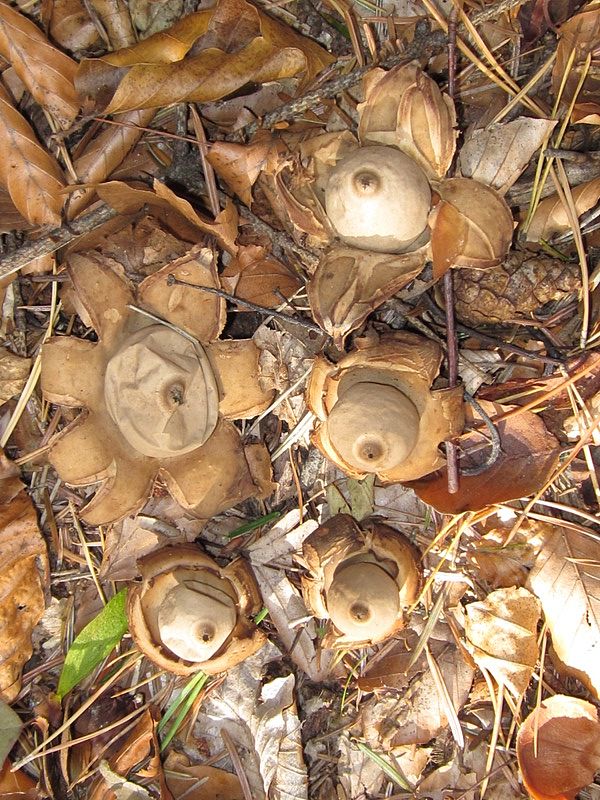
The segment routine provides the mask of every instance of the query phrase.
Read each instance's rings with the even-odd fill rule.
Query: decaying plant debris
[[[443,9],[437,4],[304,2],[141,0],[47,0],[0,8],[0,277],[0,445],[1,449],[0,708],[3,729],[0,794],[28,799],[375,800],[385,797],[440,800],[593,800],[598,797],[599,579],[600,308],[598,255],[600,6],[516,0]]]

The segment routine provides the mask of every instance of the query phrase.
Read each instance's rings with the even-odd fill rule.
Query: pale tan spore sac
[[[130,590],[128,598],[128,615],[131,633],[140,650],[160,668],[179,675],[188,675],[201,670],[211,675],[231,668],[257,651],[266,642],[266,637],[252,621],[263,603],[251,567],[241,558],[222,568],[194,545],[176,545],[157,550],[137,562],[143,581]]]
[[[307,390],[308,405],[318,419],[311,439],[325,456],[351,477],[361,478],[368,474],[377,474],[382,481],[390,483],[412,480],[438,469],[444,462],[439,449],[439,443],[460,434],[464,424],[464,412],[461,388],[432,390],[431,386],[440,369],[442,350],[436,343],[414,334],[399,332],[384,337],[359,339],[356,349],[345,356],[336,365],[321,355],[315,362]]]
[[[340,514],[327,521],[305,540],[300,561],[309,572],[302,579],[302,591],[307,606],[316,617],[330,621],[322,644],[326,647],[356,647],[374,644],[392,636],[406,624],[406,610],[416,601],[421,586],[422,574],[418,551],[400,532],[375,520],[363,522],[361,526],[349,515]]]

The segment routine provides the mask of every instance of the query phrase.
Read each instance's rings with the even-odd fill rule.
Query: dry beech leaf
[[[0,233],[6,233],[16,231],[27,230],[32,225],[19,213],[8,192],[4,187],[0,185]]]
[[[479,510],[487,506],[530,495],[539,490],[550,477],[558,461],[560,450],[559,442],[546,429],[541,419],[531,412],[522,412],[497,423],[501,446],[500,456],[489,469],[477,476],[461,476],[457,493],[449,494],[447,488],[447,473],[444,468],[433,475],[407,483],[422,500],[445,513],[458,514],[468,510]],[[470,467],[483,464],[490,448],[481,449],[481,443],[489,441],[484,427],[480,432],[471,432],[461,437],[461,447],[467,451],[473,446],[475,454],[460,462]],[[507,406],[480,401],[491,418],[510,409]]]
[[[573,16],[560,27],[557,54],[552,76],[552,88],[554,96],[557,95],[564,78],[572,52],[575,49],[575,58],[570,66],[561,100],[562,107],[567,108],[577,89],[587,55],[594,52],[597,48],[600,35],[600,6],[590,2],[583,11]],[[598,104],[600,100],[600,80],[594,65],[594,56],[591,68],[578,95],[578,104],[589,103]]]
[[[73,83],[77,63],[54,47],[32,21],[4,3],[0,3],[0,54],[14,67],[15,71],[35,100],[56,119],[62,128],[68,128],[78,114],[80,106]]]
[[[540,202],[531,220],[526,236],[526,240],[532,242],[538,242],[542,240],[550,240],[554,235],[562,233],[571,228],[567,211],[558,195],[554,194]],[[572,189],[573,200],[578,217],[594,207],[600,198],[600,178],[596,178]]]
[[[540,616],[540,601],[524,588],[509,587],[491,592],[484,601],[472,603],[466,606],[465,632],[467,640],[467,646],[478,666],[487,669],[498,683],[505,686],[515,698],[523,694],[528,685],[538,657],[537,626]]]
[[[370,313],[417,277],[424,267],[426,258],[424,248],[412,253],[398,255],[365,251],[347,247],[338,247],[325,254],[310,281],[308,287],[308,297],[314,319],[334,340],[338,347],[343,347],[343,343],[348,334],[362,325]]]
[[[596,707],[582,699],[561,695],[556,695],[545,700],[524,720],[517,733],[516,750],[524,785],[533,800],[575,800],[578,791],[594,781],[594,773],[600,768],[600,723]]]
[[[600,595],[599,591],[600,569],[597,540],[592,533],[588,536],[578,531],[562,527],[545,526],[543,532],[543,544],[529,576],[528,587],[539,597],[551,634],[554,651],[569,673],[573,674],[586,684],[596,696],[600,696]]]
[[[17,209],[27,221],[35,225],[60,225],[60,212],[64,202],[64,196],[59,193],[64,183],[61,170],[56,160],[39,143],[32,128],[22,115],[16,110],[8,93],[0,83],[0,151],[2,155],[0,162],[0,183],[6,187],[12,201]],[[0,2],[0,13],[4,6]]]
[[[240,246],[238,253],[221,273],[221,281],[225,289],[230,293],[240,298],[268,308],[275,308],[281,305],[283,299],[289,299],[302,285],[300,279],[287,267],[279,261],[266,253],[265,248],[254,245]]]
[[[112,181],[97,187],[98,195],[109,205],[122,213],[130,213],[148,205],[175,234],[188,241],[199,241],[200,235],[207,234],[214,236],[220,247],[235,255],[238,248],[236,244],[238,216],[234,203],[229,202],[224,210],[213,220],[201,215],[193,209],[189,202],[179,197],[160,181],[154,180],[153,191],[133,188],[122,182]]]
[[[21,684],[21,669],[32,653],[31,637],[33,629],[43,615],[45,605],[44,589],[48,571],[46,548],[38,527],[35,509],[24,489],[17,467],[0,453],[0,551],[2,555],[2,571],[0,582],[0,698],[10,704],[19,693]]]
[[[499,265],[508,252],[512,239],[514,223],[511,212],[503,198],[492,188],[482,183],[465,178],[453,178],[442,181],[436,188],[439,200],[431,212],[429,223],[432,230],[431,244],[434,278],[439,278],[451,267],[464,267],[474,269],[484,269]]]
[[[72,52],[83,51],[88,51],[101,45],[101,39],[94,23],[87,11],[82,0],[43,0],[41,6],[41,18],[52,39],[65,49]]]
[[[539,544],[536,527],[532,530],[526,520],[515,534],[512,529],[512,523],[504,527],[494,528],[470,545],[467,551],[468,560],[474,566],[480,579],[484,580],[494,589],[515,586],[525,586],[528,575],[528,569],[532,566]],[[505,543],[510,539],[509,545]]]
[[[244,0],[220,0],[213,8],[188,15],[177,22],[168,30],[154,35],[136,45],[96,59],[84,60],[79,67],[76,83],[80,95],[94,97],[98,108],[109,101],[104,111],[108,113],[146,108],[154,108],[179,102],[205,102],[222,98],[234,93],[249,83],[259,84],[299,75],[306,82],[333,60],[327,52],[309,39],[302,37],[287,26],[268,16]]]
[[[96,184],[106,180],[122,163],[139,141],[144,133],[144,128],[148,126],[154,116],[155,110],[146,110],[140,111],[132,111],[125,114],[115,116],[115,121],[122,124],[109,124],[95,136],[91,140],[82,152],[78,153],[73,163],[74,169],[81,184]],[[93,187],[77,189],[69,196],[68,207],[68,218],[73,219],[91,203],[97,190]]]
[[[166,782],[168,788],[175,798],[185,798],[185,800],[244,800],[244,793],[238,777],[234,774],[229,773],[211,766],[197,765],[192,766],[185,755],[169,750],[164,766]]]
[[[264,139],[259,139],[247,145],[222,141],[212,142],[206,158],[217,173],[249,208],[252,204],[252,188],[262,170],[266,167],[268,155],[277,147],[277,143],[270,138]]]
[[[503,196],[526,168],[533,154],[539,149],[556,125],[556,120],[520,117],[510,122],[494,124],[482,129],[476,129],[467,136],[460,152],[460,169],[463,177],[472,178],[497,190]]]
[[[359,136],[362,144],[383,144],[398,147],[414,159],[431,178],[442,179],[451,165],[455,149],[456,135],[455,131],[456,121],[454,105],[449,96],[441,92],[436,83],[421,70],[417,61],[388,70],[374,69],[365,76],[365,102],[357,106],[360,115]]]

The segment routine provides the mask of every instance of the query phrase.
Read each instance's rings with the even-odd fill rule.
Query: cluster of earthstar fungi
[[[146,279],[135,291],[91,251],[71,256],[68,266],[77,313],[99,335],[97,344],[71,336],[54,336],[43,346],[42,387],[47,401],[85,410],[53,440],[48,457],[63,480],[73,486],[98,485],[80,516],[91,525],[108,524],[140,510],[159,475],[176,500],[191,513],[206,519],[250,497],[265,498],[272,490],[269,453],[262,444],[244,443],[232,420],[251,418],[268,407],[273,395],[261,383],[258,348],[252,340],[220,341],[226,313],[223,299],[168,282],[170,273],[188,283],[220,288],[211,252],[198,246]],[[456,150],[454,104],[414,62],[387,72],[377,69],[367,75],[356,140],[350,133],[318,135],[289,148],[281,134],[272,137],[273,147],[288,152],[279,162],[273,209],[290,235],[318,242],[324,252],[307,285],[313,317],[342,351],[347,335],[362,326],[371,311],[416,277],[429,260],[437,277],[450,267],[486,268],[500,263],[510,244],[514,222],[505,201],[490,187],[462,177],[445,178]],[[311,439],[323,454],[351,478],[373,474],[388,484],[422,477],[444,464],[438,445],[460,433],[465,422],[460,388],[432,388],[443,358],[438,344],[413,333],[391,332],[383,334],[369,332],[335,360],[317,356],[307,390],[307,404],[317,419]],[[138,562],[142,581],[129,592],[130,631],[141,650],[161,668],[184,676],[200,669],[211,675],[233,666],[260,648],[266,638],[252,620],[263,604],[250,566],[240,557],[223,568],[194,546],[174,546],[155,551]],[[418,553],[399,532],[377,521],[358,523],[341,514],[325,523],[306,540],[297,560],[307,569],[301,585],[309,612],[329,622],[323,646],[344,648],[381,642],[401,628],[422,584]],[[267,187],[274,175],[258,175]]]

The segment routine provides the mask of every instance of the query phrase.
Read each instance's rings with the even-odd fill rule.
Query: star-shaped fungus
[[[91,252],[70,256],[68,270],[74,290],[73,297],[79,316],[98,333],[98,343],[70,336],[54,336],[43,346],[41,383],[44,397],[52,403],[86,409],[52,441],[48,457],[62,479],[71,486],[100,485],[81,513],[83,520],[94,525],[110,523],[140,509],[151,492],[155,478],[160,475],[177,502],[196,515],[205,519],[251,496],[266,497],[272,490],[269,454],[261,443],[244,445],[232,420],[252,417],[268,406],[273,394],[262,389],[259,378],[259,350],[252,340],[217,340],[225,323],[226,311],[223,299],[190,287],[167,284],[168,274],[193,284],[218,287],[212,251],[199,245],[143,281],[135,294],[98,253]],[[132,306],[142,308],[163,320],[164,324],[139,313]]]

